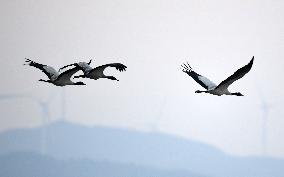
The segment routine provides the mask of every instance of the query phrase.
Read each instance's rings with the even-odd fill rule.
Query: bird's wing
[[[70,81],[70,79],[72,76],[73,75],[77,72],[81,70],[80,67],[75,67],[73,68],[72,68],[68,70],[65,71],[59,75],[57,79],[59,80],[57,81]]]
[[[92,69],[92,70],[88,73],[92,75],[95,74],[95,75],[98,74],[100,75],[103,74],[104,69],[108,67],[114,67],[119,71],[121,72],[126,70],[127,67],[124,65],[120,63],[110,63],[112,64],[108,64],[102,65]]]
[[[217,85],[213,82],[207,78],[193,71],[189,64],[188,63],[186,64],[181,65],[183,69],[181,70],[186,73],[190,76],[198,83],[204,88],[208,90],[214,89]]]
[[[57,71],[59,72],[64,69],[71,66],[76,66],[76,63],[72,63],[74,64],[69,64],[62,67]]]
[[[59,75],[59,74],[53,67],[41,64],[38,63],[26,58],[26,62],[25,60],[26,64],[25,65],[33,66],[34,67],[39,69],[47,75],[50,80],[55,80]]]
[[[91,59],[88,63],[84,62],[80,62],[67,65],[64,66],[59,69],[60,72],[61,70],[71,66],[75,66],[80,67],[80,68],[84,73],[85,74],[86,74],[91,70],[94,68],[90,67],[90,64],[92,60]]]
[[[219,88],[228,88],[232,83],[241,78],[251,70],[253,63],[254,59],[254,55],[253,57],[249,63],[236,71],[236,72],[226,79],[219,84],[216,88],[216,89]]]

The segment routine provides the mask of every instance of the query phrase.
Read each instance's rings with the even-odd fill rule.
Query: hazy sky
[[[276,0],[241,0],[237,1],[219,0],[197,0],[177,1],[155,0],[91,0],[87,1],[61,0],[40,1],[36,0],[0,0],[0,45],[1,49],[0,90],[1,95],[10,94],[26,94],[43,101],[49,99],[50,95],[55,95],[50,101],[50,109],[52,120],[60,119],[60,96],[62,88],[36,81],[47,76],[34,68],[22,65],[26,56],[40,63],[51,65],[57,68],[76,61],[88,61],[93,58],[92,66],[115,62],[121,62],[128,66],[127,71],[122,73],[110,68],[105,73],[114,75],[121,81],[100,80],[96,81],[86,80],[87,86],[65,86],[66,100],[66,120],[87,125],[102,125],[135,129],[143,131],[157,131],[189,138],[211,144],[229,153],[240,155],[258,155],[262,153],[261,136],[262,119],[261,94],[270,109],[267,125],[267,154],[271,156],[284,157],[284,140],[283,80],[284,56],[284,1]],[[242,92],[246,97],[224,96],[220,97],[194,93],[200,86],[180,70],[180,64],[188,61],[195,71],[209,78],[218,84],[240,67],[248,63],[252,56],[255,56],[255,62],[251,71],[242,79],[228,89]],[[13,128],[37,126],[41,124],[39,104],[32,99],[0,99],[0,131]]]

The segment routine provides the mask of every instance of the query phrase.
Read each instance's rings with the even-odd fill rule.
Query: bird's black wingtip
[[[253,56],[249,63],[245,66],[248,68],[249,68],[249,70],[252,68],[254,60],[254,56]]]
[[[253,56],[249,63],[249,65],[252,65],[254,61],[254,56]]]
[[[31,65],[29,64],[33,61],[27,58],[25,58],[25,62],[27,62],[22,65]]]
[[[32,60],[28,58],[25,58],[26,61],[24,62],[31,62]]]
[[[183,72],[187,73],[192,71],[192,67],[190,66],[188,62],[184,63],[181,65],[182,69]]]

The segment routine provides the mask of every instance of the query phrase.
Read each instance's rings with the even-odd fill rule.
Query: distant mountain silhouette
[[[38,154],[34,153],[12,153],[4,156],[0,156],[0,176],[3,177],[203,177],[198,175],[183,171],[173,171],[150,168],[151,167],[133,165],[129,164],[122,164],[106,162],[98,162],[87,160],[58,160]]]
[[[130,130],[102,127],[89,127],[62,122],[59,122],[48,125],[46,128],[48,132],[47,139],[47,155],[55,158],[64,160],[69,159],[88,159],[96,161],[108,161],[114,163],[120,163],[133,164],[141,166],[150,166],[154,168],[173,170],[177,170],[182,169],[207,176],[230,177],[283,177],[284,174],[282,168],[284,165],[284,160],[282,159],[255,157],[249,157],[245,158],[230,156],[217,149],[212,146],[202,143],[164,134],[154,133],[146,133]],[[0,134],[0,154],[5,154],[15,152],[40,152],[40,128],[34,128],[32,129],[27,129],[7,131]]]

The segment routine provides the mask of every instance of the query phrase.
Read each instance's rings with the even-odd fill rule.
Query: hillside
[[[230,156],[226,154],[214,147],[206,144],[177,137],[158,133],[146,133],[129,130],[104,127],[88,127],[62,122],[56,122],[45,127],[47,131],[46,146],[46,155],[58,159],[66,160],[67,159],[87,159],[95,161],[107,161],[113,163],[132,164],[140,166],[149,166],[155,168],[171,170],[183,170],[205,175],[209,176],[228,177],[240,177],[244,176],[259,177],[283,177],[282,168],[284,165],[284,160],[280,159],[256,157],[247,157],[245,158]],[[40,153],[40,146],[41,128],[35,128],[33,129],[26,129],[9,131],[0,134],[0,154],[4,155],[9,153],[18,152],[31,152]]]

